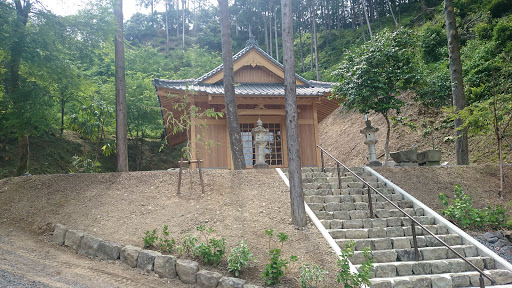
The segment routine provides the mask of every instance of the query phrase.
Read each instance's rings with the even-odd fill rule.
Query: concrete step
[[[357,239],[380,238],[392,238],[412,236],[412,231],[411,227],[389,227],[385,228],[374,228],[352,229],[327,229],[333,239]],[[443,235],[448,234],[448,230],[445,225],[439,224],[434,225],[425,225],[425,229],[426,228],[436,235]],[[422,228],[416,226],[416,235],[419,236],[426,235],[430,235],[426,232],[424,232]]]
[[[415,261],[415,254],[414,249],[396,249],[372,251],[373,256],[376,263],[401,262],[404,261]],[[458,257],[446,247],[442,246],[443,247],[429,247],[419,248],[419,261],[454,259]],[[476,257],[479,255],[476,247],[472,245],[456,245],[450,247],[465,257]],[[355,265],[359,265],[363,263],[364,259],[362,251],[355,251],[353,257],[349,260]]]
[[[331,212],[340,211],[363,210],[369,210],[369,202],[329,202],[327,203],[307,203],[313,211],[326,211]],[[386,210],[395,209],[397,208],[388,202],[372,202],[372,206],[374,211],[379,210]],[[402,200],[394,202],[400,209],[413,208],[413,202],[406,200]],[[377,215],[383,214],[379,212],[378,214],[374,213]],[[382,216],[378,218],[383,218]]]
[[[391,217],[384,219],[377,218],[369,219],[364,219],[342,220],[330,220],[322,221],[322,223],[326,229],[350,229],[373,228],[403,227],[410,227],[412,221],[407,217]],[[413,216],[420,224],[425,225],[435,225],[435,218],[431,216]]]
[[[368,209],[364,210],[338,211],[333,211],[333,212],[318,210],[313,210],[319,220],[332,220],[336,219],[341,220],[367,219],[369,215],[369,210]],[[404,216],[402,212],[397,209],[374,209],[374,214],[376,218],[378,218],[403,217]],[[422,208],[406,208],[402,209],[411,216],[423,216],[424,212]]]
[[[407,287],[441,287],[445,288],[460,287],[480,287],[479,282],[479,272],[461,272],[459,273],[448,273],[427,275],[409,276],[405,276],[389,278],[376,278],[370,279],[371,285],[372,288]],[[503,285],[512,283],[512,271],[498,269],[494,270],[488,270],[483,272],[496,281],[496,285]],[[486,287],[492,284],[484,277],[484,282]]]
[[[368,197],[367,193],[362,195],[325,195],[327,196],[315,195],[305,196],[304,198],[305,202],[309,204],[316,203],[350,203],[363,202],[368,203]],[[384,194],[387,198],[393,201],[399,201],[403,200],[403,196],[400,194]],[[372,203],[379,202],[388,203],[384,198],[376,195],[372,194]],[[411,201],[408,202],[412,203]]]
[[[393,262],[381,263],[375,263],[371,278],[381,278],[402,276],[427,275],[449,273],[471,272],[475,271],[474,268],[461,259],[456,259],[437,260],[413,261]],[[489,257],[470,257],[466,259],[481,270],[488,269],[495,269],[494,260]],[[356,269],[360,270],[361,265],[356,265]]]
[[[368,191],[366,188],[347,188],[341,189],[333,188],[328,184],[324,185],[308,184],[303,185],[304,196],[318,195],[322,196],[335,195],[367,195]],[[391,188],[381,187],[376,189],[387,198],[387,195],[401,195],[397,193]],[[373,191],[371,191],[372,196],[377,194]],[[399,197],[402,198],[402,196]]]
[[[412,236],[408,236],[404,237],[378,238],[354,239],[337,239],[335,240],[341,249],[345,249],[345,245],[354,240],[355,246],[352,248],[356,251],[361,251],[369,246],[372,251],[382,250],[399,249],[406,249],[414,247]],[[428,235],[429,236],[417,236],[417,240],[418,248],[433,247],[444,246],[432,236]],[[436,235],[442,240],[451,246],[463,244],[461,236],[454,234],[447,234],[445,235]]]

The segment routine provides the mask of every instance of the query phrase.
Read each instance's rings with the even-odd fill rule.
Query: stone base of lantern
[[[255,164],[253,167],[253,169],[268,169],[269,167],[270,166],[266,163],[257,163],[259,164]]]
[[[372,167],[381,167],[382,165],[382,163],[378,161],[371,161],[371,162],[367,164],[367,166]]]

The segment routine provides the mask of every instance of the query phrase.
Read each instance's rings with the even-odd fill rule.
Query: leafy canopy
[[[338,81],[333,90],[333,97],[339,100],[342,105],[349,110],[356,110],[363,114],[374,112],[386,115],[392,110],[399,112],[404,103],[396,97],[403,90],[408,89],[416,80],[414,57],[415,41],[410,31],[402,28],[394,32],[387,30],[375,35],[371,42],[366,43],[357,49],[348,52],[336,71],[332,75]]]

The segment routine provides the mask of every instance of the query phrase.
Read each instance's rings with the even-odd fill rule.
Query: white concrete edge
[[[476,246],[479,251],[481,256],[484,255],[493,258],[495,261],[495,266],[498,268],[504,269],[512,271],[512,265],[488,248],[469,235],[465,232],[443,217],[436,212],[425,205],[414,197],[392,182],[371,168],[366,166],[363,168],[377,177],[381,181],[385,182],[387,186],[392,188],[396,191],[400,193],[408,200],[412,201],[415,208],[421,208],[428,214],[434,217],[436,224],[444,224],[448,229],[451,233],[458,234],[463,238],[464,243],[469,244]]]
[[[310,208],[306,202],[304,202],[305,206],[306,213],[328,243],[329,245],[334,251],[339,259],[341,259],[341,249],[336,242],[325,228],[323,225]],[[281,177],[287,186],[290,187],[288,178],[287,178],[280,168],[275,168],[277,172]],[[358,273],[356,267],[349,261],[350,269],[352,273]],[[367,287],[366,285],[362,287]]]

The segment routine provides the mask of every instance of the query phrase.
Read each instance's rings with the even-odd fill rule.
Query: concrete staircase
[[[303,168],[302,172],[305,200],[332,237],[343,250],[350,240],[355,241],[355,255],[350,261],[358,268],[364,259],[362,251],[366,246],[371,248],[375,261],[370,287],[479,287],[479,273],[427,233],[423,233],[422,228],[416,227],[417,240],[419,251],[419,261],[415,262],[415,256],[411,226],[411,221],[380,196],[372,195],[372,199],[375,219],[369,218],[367,188],[363,187],[363,183],[349,173],[342,170],[342,186],[338,187],[337,169],[327,168],[325,173],[319,168]],[[390,188],[362,168],[350,168],[371,185],[377,189],[422,224],[480,269],[485,269],[487,274],[499,285],[512,283],[512,272],[508,270],[496,269],[494,258],[482,256],[475,246],[466,244],[460,235],[450,234],[447,227],[442,224],[437,224],[434,216],[426,215],[422,208],[415,208],[412,201],[404,199],[402,195]],[[486,287],[492,284],[485,278]]]

